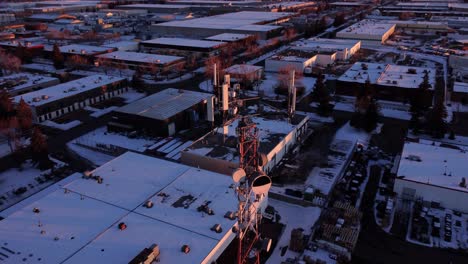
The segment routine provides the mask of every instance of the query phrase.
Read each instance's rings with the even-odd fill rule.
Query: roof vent
[[[122,231],[126,229],[127,227],[127,225],[123,222],[121,222],[121,224],[120,222],[118,226],[119,230],[123,230]]]
[[[224,218],[229,218],[227,219],[234,220],[236,218],[236,214],[234,212],[228,211],[224,216]]]
[[[40,211],[40,209],[36,207],[34,207],[33,210],[34,213],[39,213]]]
[[[190,251],[190,247],[189,246],[185,244],[185,245],[182,246],[181,250],[183,253],[188,254]]]
[[[153,202],[151,200],[147,200],[144,205],[144,207],[148,208],[152,208],[153,206]]]

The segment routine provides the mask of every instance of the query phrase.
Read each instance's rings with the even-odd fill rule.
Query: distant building
[[[422,82],[427,71],[429,79],[429,83],[431,87],[429,91],[430,95],[425,99],[428,105],[432,105],[432,97],[434,92],[436,80],[436,74],[435,69],[419,67],[374,63],[360,62],[356,62],[351,68],[338,78],[336,86],[336,94],[343,95],[353,96],[357,94],[359,88],[368,80],[374,88],[377,99],[404,102],[409,102],[410,98],[414,95],[419,86]]]
[[[336,38],[347,39],[352,39],[359,40],[363,42],[383,43],[394,33],[396,25],[395,23],[390,23],[385,21],[369,20],[362,20],[336,33]]]
[[[10,96],[15,96],[36,90],[37,90],[59,84],[60,83],[59,79],[53,77],[38,75],[27,73],[17,73],[19,74],[7,75],[9,76],[0,77],[0,87],[7,90]]]
[[[253,83],[261,80],[262,79],[263,71],[263,67],[259,66],[252,65],[246,64],[237,64],[227,68],[224,70],[225,74],[228,74],[233,78],[240,82],[243,80],[247,80],[248,82]]]
[[[460,201],[466,201],[468,198],[468,192],[466,170],[466,163],[468,159],[468,147],[466,146],[419,139],[415,142],[409,141],[405,143],[403,149],[399,163],[395,165],[398,167],[393,191],[397,193],[398,199],[407,200],[420,200],[427,201],[442,207],[464,212],[468,212],[468,204]]]
[[[324,67],[328,65],[333,63],[336,59],[336,52],[332,51],[308,51],[293,49],[289,49],[265,60],[265,71],[270,72],[278,72],[285,68],[290,67],[294,68],[297,72],[303,72],[307,68],[314,66],[320,66]]]
[[[181,153],[181,162],[185,164],[225,174],[230,175],[234,169],[238,168],[239,158],[237,150],[237,139],[236,130],[239,120],[237,119],[227,125],[215,129],[196,141]],[[270,173],[286,154],[293,150],[296,144],[305,136],[307,129],[307,123],[309,119],[307,116],[296,114],[289,123],[283,114],[264,114],[266,115],[252,117],[252,121],[257,124],[259,131],[259,152],[266,155],[266,163],[263,167],[263,171]]]
[[[13,102],[18,103],[22,97],[32,108],[34,121],[39,122],[56,118],[85,107],[92,104],[97,103],[118,95],[127,91],[126,80],[127,79],[104,75],[95,75],[91,76],[53,86],[13,97]]]
[[[181,130],[191,128],[194,124],[200,120],[213,120],[214,95],[210,94],[179,89],[169,88],[114,110],[112,120],[108,125],[109,129],[115,131],[141,131],[150,134],[160,136],[171,136]]]
[[[311,38],[300,42],[291,47],[291,49],[307,51],[318,52],[336,52],[335,60],[347,60],[349,59],[360,50],[361,45],[361,41],[357,40],[335,39],[315,38]]]
[[[25,206],[20,206],[0,222],[0,242],[2,246],[2,262],[8,264],[23,263],[25,258],[28,262],[51,263],[148,263],[156,258],[159,263],[191,263],[210,264],[216,261],[236,236],[233,230],[237,223],[236,218],[231,216],[237,211],[238,202],[231,177],[131,152],[127,152],[91,172],[73,174],[67,178],[67,182],[53,186],[30,198]],[[262,195],[252,210],[262,212],[266,206],[267,197]]]
[[[468,104],[468,85],[467,83],[459,82],[454,82],[453,90],[450,95],[450,100],[454,102],[460,102],[464,104]]]
[[[227,47],[227,43],[218,41],[212,41],[191,39],[181,38],[168,38],[164,37],[140,42],[140,45],[144,51],[154,52],[159,53],[166,53],[179,55],[184,56],[209,57],[207,56],[219,54],[222,49]]]
[[[229,13],[218,15],[179,21],[174,21],[153,25],[151,29],[153,33],[163,36],[174,35],[196,38],[204,38],[215,35],[225,33],[232,33],[257,35],[262,39],[267,39],[280,34],[282,27],[276,24],[288,21],[295,13],[277,12],[240,11],[240,12]]]
[[[97,59],[101,59],[107,61],[116,66],[120,65],[124,65],[131,69],[136,69],[140,67],[144,69],[150,69],[151,67],[155,67],[161,72],[166,72],[179,66],[184,64],[185,60],[183,57],[172,56],[153,54],[144,53],[136,52],[117,51],[108,53],[96,56]]]

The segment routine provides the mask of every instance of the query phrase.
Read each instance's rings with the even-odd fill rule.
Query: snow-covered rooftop
[[[251,26],[252,26],[251,30],[266,31],[279,27],[270,25],[257,25],[266,22],[271,22],[289,17],[294,13],[278,12],[268,12],[246,11],[240,11],[242,12],[237,12],[205,17],[182,21],[173,21],[155,25],[155,28],[160,27],[169,26],[174,27],[199,28],[222,29],[239,29],[241,28],[247,30]]]
[[[143,44],[152,44],[163,45],[176,46],[185,47],[206,48],[218,48],[218,47],[226,45],[226,43],[218,41],[213,41],[201,40],[182,38],[168,38],[164,37],[162,38],[158,38],[141,42]]]
[[[212,94],[172,88],[169,88],[162,91],[141,99],[132,103],[115,110],[117,112],[139,115],[159,120],[164,120],[193,106],[203,101],[208,100],[214,96]]]
[[[119,6],[119,8],[126,9],[145,9],[149,10],[154,9],[185,9],[190,8],[190,5],[169,4],[168,4],[133,4],[129,5],[123,5]]]
[[[454,85],[453,90],[454,92],[463,93],[468,93],[468,83],[460,82],[455,82]]]
[[[173,56],[154,54],[135,52],[119,51],[103,54],[96,56],[99,58],[118,60],[126,61],[131,62],[148,63],[161,64],[159,65],[169,64],[179,60],[183,60],[183,57]]]
[[[467,188],[460,187],[459,184],[466,175],[468,156],[468,148],[465,146],[449,144],[449,145],[438,142],[424,140],[420,140],[419,143],[413,142],[405,142],[399,165],[397,176],[404,176],[403,180],[418,182],[456,190],[468,192]]]
[[[93,55],[107,52],[111,52],[114,48],[86,45],[80,44],[70,44],[72,45],[61,46],[60,49],[61,52],[66,53],[77,54],[82,55],[86,54],[89,55]]]
[[[395,26],[395,24],[394,23],[390,23],[386,21],[372,20],[363,20],[350,26],[338,32],[337,34],[343,33],[350,34],[356,34],[375,35],[380,36],[384,34],[390,30],[391,28]]]
[[[253,35],[247,34],[228,33],[223,33],[221,34],[220,34],[205,38],[207,40],[215,41],[232,42],[245,39],[252,36]]]
[[[337,39],[315,38],[311,38],[304,41],[296,42],[292,48],[296,49],[325,50],[332,50],[337,51],[341,50],[350,49],[356,46],[360,42],[359,40]]]
[[[339,77],[338,81],[350,82],[365,83],[368,78],[372,84],[376,84],[384,86],[393,86],[403,88],[418,88],[423,80],[424,72],[428,71],[429,81],[433,90],[435,86],[435,70],[429,68],[408,66],[376,63],[360,62],[356,62],[352,67]]]
[[[236,64],[232,66],[229,66],[231,67],[224,69],[225,73],[230,74],[238,75],[241,74],[249,74],[263,69],[263,67],[259,66],[252,65],[248,64]]]
[[[0,78],[0,87],[6,87],[8,91],[12,92],[13,91],[19,91],[23,89],[27,89],[29,87],[39,85],[46,87],[48,83],[59,83],[59,80],[57,78],[46,76],[34,74],[26,73],[19,73],[15,74],[6,76]]]
[[[127,263],[137,255],[141,250],[154,244],[158,244],[161,250],[160,263],[211,263],[213,256],[234,238],[231,228],[237,223],[223,216],[228,211],[235,211],[237,207],[237,199],[231,186],[232,182],[231,177],[131,152],[127,152],[93,171],[92,176],[100,176],[103,180],[102,185],[93,179],[79,177],[55,191],[10,215],[0,222],[0,252],[9,258],[1,258],[3,263]],[[198,210],[198,206],[205,204],[214,211],[212,216]],[[220,224],[223,232],[217,233],[209,229],[215,224]],[[181,252],[182,245],[189,245],[191,249],[188,254]],[[118,225],[122,221],[128,226],[125,230],[119,230]],[[153,203],[153,207],[149,208],[142,206],[150,199]],[[34,208],[39,209],[39,213],[32,212]]]
[[[46,88],[28,93],[16,96],[13,99],[14,102],[19,102],[22,97],[29,105],[33,106],[37,106],[45,104],[78,94],[100,87],[125,80],[125,78],[113,77],[115,76],[101,75],[97,74],[97,75],[90,76]]]

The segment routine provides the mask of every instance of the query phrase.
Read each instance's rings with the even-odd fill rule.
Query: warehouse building
[[[322,51],[318,52],[314,51],[308,51],[293,49],[289,49],[284,51],[265,60],[265,71],[270,72],[278,72],[282,70],[290,67],[294,68],[298,72],[304,72],[305,69],[314,66],[320,66],[324,67],[330,64],[333,64],[336,59],[336,52],[332,51]]]
[[[119,7],[120,9],[139,10],[147,10],[147,12],[152,13],[167,13],[188,12],[190,11],[190,5],[168,4],[133,4],[131,5],[120,5]]]
[[[262,39],[267,39],[280,34],[283,27],[276,25],[283,22],[287,22],[294,13],[278,12],[267,12],[245,11],[230,13],[212,16],[179,21],[174,21],[158,24],[152,26],[152,32],[159,35],[168,36],[178,34],[186,37],[199,38],[204,38],[223,33],[235,33],[257,35]]]
[[[231,186],[233,182],[231,178],[216,173],[131,152],[127,152],[91,172],[73,174],[61,185],[55,185],[43,191],[41,195],[34,196],[0,222],[0,242],[3,248],[2,263],[8,264],[25,263],[137,263],[149,263],[156,259],[161,263],[196,263],[209,264],[214,263],[236,236],[233,230],[237,222],[235,217],[230,217],[237,209],[238,202],[234,190]],[[268,200],[262,196],[255,205],[263,211]]]
[[[111,98],[128,90],[125,78],[121,78],[104,75],[94,75],[65,83],[20,95],[13,98],[14,103],[18,103],[22,99],[31,106],[33,114],[33,118],[35,122],[42,122],[46,120],[53,119],[95,103]]]
[[[429,91],[430,96],[425,99],[428,105],[432,105],[432,101],[436,80],[436,74],[434,69],[419,67],[397,65],[389,64],[356,62],[351,68],[338,78],[336,86],[336,94],[342,95],[355,96],[359,89],[368,79],[373,87],[378,99],[402,102],[408,102],[423,81],[425,74],[428,74],[429,83],[431,87]]]
[[[229,175],[239,166],[239,155],[237,149],[238,141],[236,131],[239,122],[239,118],[230,123],[215,129],[196,141],[181,153],[181,162],[188,165],[202,168],[208,170]],[[299,141],[305,136],[307,129],[308,117],[296,114],[290,121],[282,114],[277,114],[273,113],[252,117],[252,122],[256,123],[259,131],[259,152],[265,154],[266,159],[265,164],[262,169],[267,174],[272,171],[285,155],[294,149]]]
[[[184,64],[185,61],[183,57],[172,56],[153,54],[135,52],[117,51],[96,56],[99,61],[107,61],[113,66],[125,65],[127,67],[131,69],[136,69],[139,67],[145,69],[149,69],[155,67],[161,72],[166,72],[179,66]]]
[[[160,53],[176,54],[182,56],[192,56],[199,57],[204,56],[206,57],[215,54],[219,54],[222,49],[227,47],[227,43],[218,41],[212,41],[191,39],[181,38],[167,38],[163,37],[141,42],[140,45],[144,51]]]
[[[349,59],[360,50],[361,45],[361,41],[357,40],[337,39],[313,38],[312,38],[299,42],[290,48],[297,50],[307,51],[324,52],[336,52],[336,60],[344,61]]]
[[[184,129],[192,128],[194,124],[201,120],[214,121],[214,95],[210,94],[179,89],[169,88],[114,110],[112,120],[108,125],[109,130],[114,131],[141,131],[148,134],[160,136],[172,136],[177,132]]]
[[[431,202],[445,208],[456,210],[463,212],[468,212],[468,203],[462,202],[468,200],[468,189],[466,185],[466,163],[468,159],[468,146],[449,144],[434,141],[420,140],[413,142],[409,141],[405,143],[399,164],[397,164],[397,175],[394,186],[394,190],[400,199],[407,200],[421,200]]]
[[[362,20],[336,33],[336,38],[345,39],[350,39],[359,40],[364,43],[383,43],[393,34],[395,30],[396,24],[383,21],[369,20]]]

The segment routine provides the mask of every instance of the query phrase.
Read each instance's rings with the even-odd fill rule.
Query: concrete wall
[[[428,184],[415,182],[403,179],[398,179],[398,177],[395,181],[394,190],[397,194],[399,199],[402,199],[404,197],[404,193],[408,193],[409,189],[415,191],[414,195],[414,199],[422,198],[423,200],[431,202],[432,201],[439,202],[441,206],[446,208],[468,213],[468,203],[462,201],[468,201],[468,188],[466,192],[450,189],[436,186]]]

